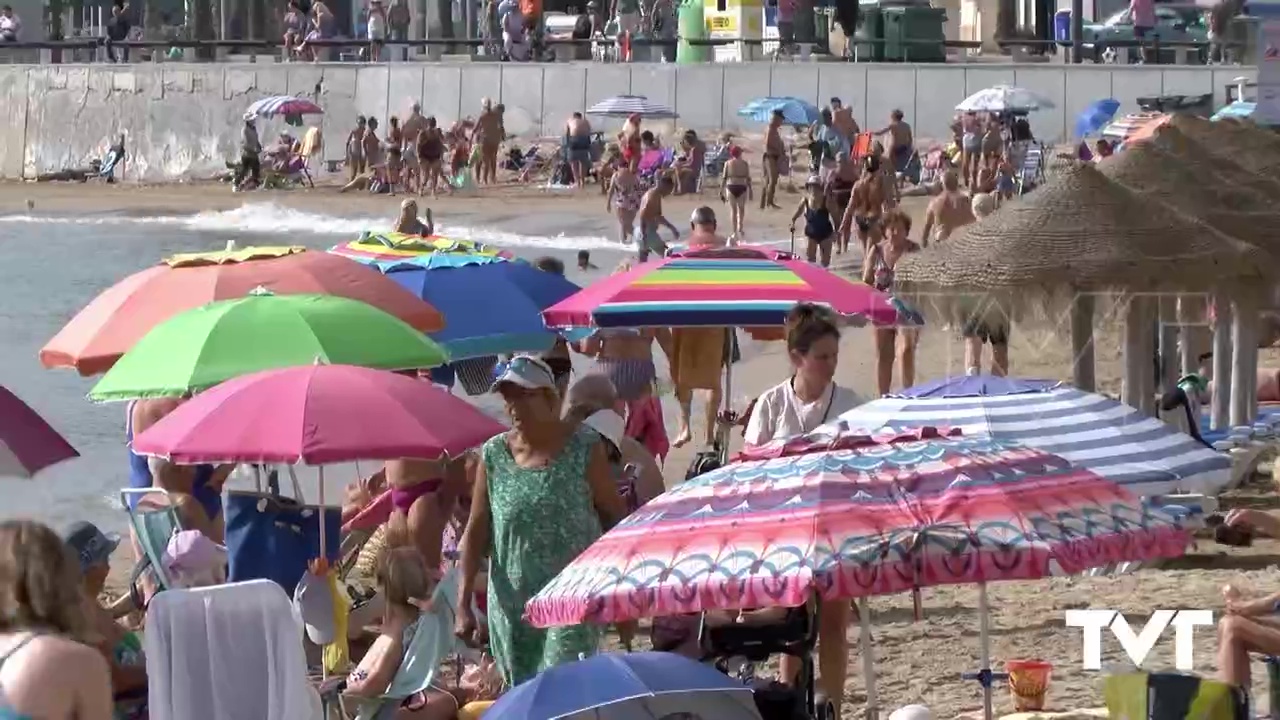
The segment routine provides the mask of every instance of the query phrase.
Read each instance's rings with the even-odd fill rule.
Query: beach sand
[[[1262,595],[1280,589],[1280,543],[1264,540],[1245,550],[1227,550],[1208,542],[1168,570],[1147,570],[1119,577],[1051,579],[991,586],[992,654],[996,667],[1011,659],[1042,658],[1055,664],[1048,702],[1053,710],[1100,706],[1102,674],[1081,671],[1081,631],[1063,626],[1063,610],[1089,607],[1122,610],[1138,628],[1154,608],[1220,608],[1222,585],[1231,581]],[[875,661],[881,710],[918,702],[931,706],[937,718],[950,718],[981,706],[981,692],[977,682],[960,680],[960,673],[977,669],[978,625],[975,588],[964,586],[925,589],[925,621],[912,623],[910,595],[871,599]],[[283,207],[328,214],[394,217],[400,198],[362,194],[340,195],[330,188],[303,191],[232,194],[226,186],[204,184],[139,188],[135,186],[0,184],[0,213],[82,213],[115,212],[167,214],[236,208],[247,202],[271,202]],[[576,194],[507,186],[468,197],[431,201],[437,221],[527,234],[610,235],[615,231],[596,187]],[[1019,376],[1070,379],[1068,326],[1045,322],[1015,326],[1010,345],[1012,373]],[[956,333],[935,324],[924,330],[918,352],[917,382],[963,372],[963,347]],[[790,374],[783,347],[773,342],[734,367],[734,398],[752,397]],[[867,397],[874,395],[874,369],[870,330],[855,329],[844,334],[837,380]],[[1120,324],[1113,318],[1099,317],[1096,335],[1097,378],[1101,392],[1118,393],[1121,371]],[[749,240],[784,240],[796,194],[779,193],[786,211],[749,212]],[[845,717],[859,717],[866,700],[859,652],[851,652]],[[682,228],[693,207],[705,203],[722,212],[718,197],[710,190],[702,197],[673,197],[667,201],[667,216]],[[1206,627],[1196,633],[1196,668],[1206,674],[1216,669],[1214,632]],[[1277,506],[1271,487],[1254,485],[1224,500],[1224,505]],[[674,450],[665,467],[669,485],[679,481],[696,447]],[[1148,668],[1172,668],[1173,645],[1171,633],[1154,648]],[[1103,640],[1104,664],[1118,662],[1124,657],[1116,640]],[[1265,670],[1259,662],[1254,669],[1264,678],[1254,689],[1261,709],[1265,707]],[[1007,691],[1001,687],[995,695],[998,711],[1013,710]],[[924,200],[911,198],[905,206],[920,223]],[[121,556],[115,564],[119,582],[125,578],[132,560]],[[1260,365],[1280,366],[1276,351],[1265,351]],[[856,649],[857,627],[850,627],[849,636]],[[695,434],[700,436],[700,414],[695,411]]]

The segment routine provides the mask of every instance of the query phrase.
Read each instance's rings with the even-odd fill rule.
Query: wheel
[[[834,704],[823,692],[819,691],[814,694],[814,705],[813,720],[833,720],[836,716],[836,712]]]

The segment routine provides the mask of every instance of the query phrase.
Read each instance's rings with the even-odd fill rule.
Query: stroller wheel
[[[827,698],[825,694],[819,691],[814,694],[814,705],[813,720],[832,720],[836,717],[835,706],[833,702]]]

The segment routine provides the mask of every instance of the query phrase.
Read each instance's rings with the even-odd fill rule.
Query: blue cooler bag
[[[290,597],[307,567],[308,560],[320,557],[320,529],[321,507],[280,495],[277,472],[269,473],[266,491],[228,491],[225,506],[229,582],[267,579],[278,583]],[[326,549],[325,556],[335,564],[340,554],[341,508],[324,508]],[[295,496],[301,497],[295,477]]]

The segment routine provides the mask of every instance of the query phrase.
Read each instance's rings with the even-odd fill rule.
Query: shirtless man
[[[911,126],[905,121],[903,111],[896,109],[891,112],[889,124],[884,128],[875,132],[876,136],[889,134],[889,158],[892,163],[892,172],[904,172],[914,152],[914,141]]]
[[[844,136],[850,148],[854,144],[856,136],[860,133],[860,129],[853,117],[851,108],[844,106],[840,98],[834,96],[830,101],[830,108],[832,115],[832,126]]]
[[[592,128],[581,112],[573,112],[566,124],[566,144],[567,156],[571,165],[576,188],[583,188],[592,162],[591,149],[591,140]]]
[[[717,221],[713,209],[707,206],[701,206],[694,210],[690,218],[691,232],[688,242],[689,248],[716,248],[725,247],[727,243],[725,238],[717,234]]]
[[[944,173],[942,193],[932,199],[927,207],[921,243],[921,247],[927,247],[931,238],[940,242],[945,240],[957,229],[975,221],[972,211],[972,199],[960,187],[959,175],[953,168]]]
[[[364,156],[367,172],[373,172],[383,164],[382,142],[377,138],[378,121],[370,116],[367,121],[366,130],[362,138]]]
[[[668,175],[662,174],[655,187],[646,192],[641,200],[635,237],[638,261],[642,263],[647,261],[651,252],[655,252],[662,258],[668,249],[668,245],[663,242],[659,234],[659,226],[665,226],[673,233],[673,242],[679,240],[679,229],[663,216],[662,199],[674,191],[674,180]]]
[[[497,159],[501,144],[505,137],[505,128],[503,122],[503,108],[502,104],[494,105],[491,99],[485,98],[482,102],[482,109],[480,115],[472,132],[471,141],[473,145],[479,144],[480,152],[480,165],[476,180],[480,184],[496,184]]]
[[[425,183],[422,171],[416,151],[418,134],[425,128],[425,117],[421,114],[421,104],[416,102],[411,105],[411,113],[402,125],[402,134],[404,142],[402,153],[404,168],[404,183],[407,192],[413,192],[415,187],[420,194]]]
[[[838,229],[842,244],[847,245],[850,231],[856,225],[858,237],[861,243],[864,256],[871,244],[878,243],[882,238],[881,220],[884,214],[886,201],[885,187],[881,174],[883,170],[879,156],[873,155],[866,159],[862,176],[853,187],[852,196]]]
[[[781,137],[780,129],[784,123],[784,116],[781,110],[775,110],[772,115],[766,133],[765,149],[763,154],[764,186],[761,193],[760,209],[770,208],[781,209],[775,200],[775,196],[782,163],[786,160],[787,152],[786,147]]]
[[[858,169],[857,164],[853,162],[850,153],[842,152],[837,157],[837,167],[827,180],[826,196],[830,199],[830,213],[832,218],[843,218],[852,198],[852,193],[858,179]],[[835,250],[838,255],[847,250],[848,238],[845,234],[837,233]]]

